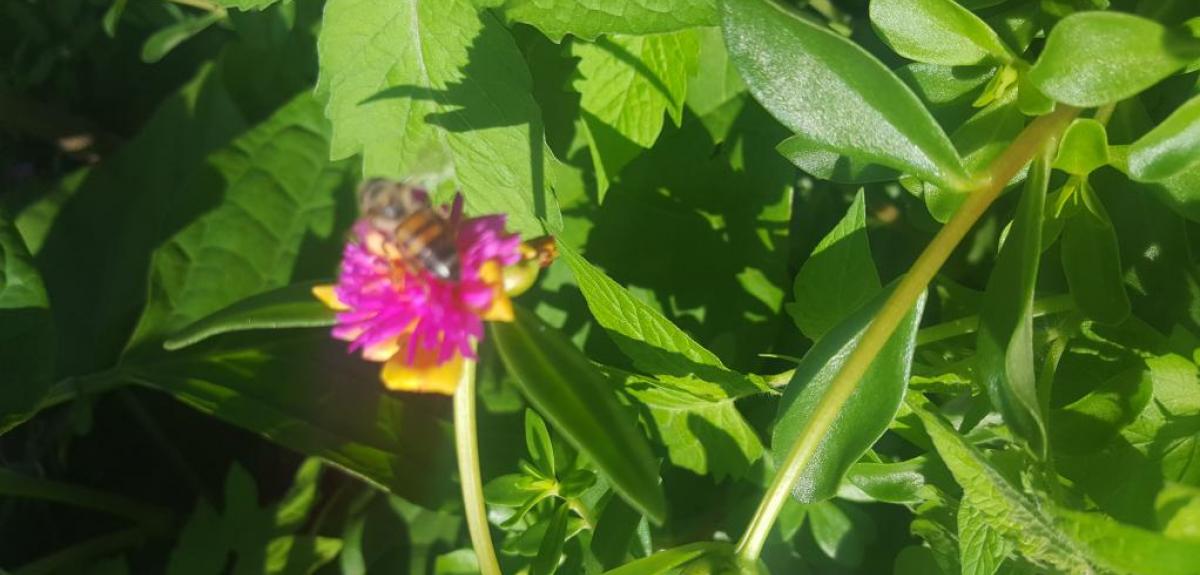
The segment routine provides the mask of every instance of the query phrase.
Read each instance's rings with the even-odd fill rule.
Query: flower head
[[[476,358],[475,344],[483,337],[483,321],[512,321],[512,305],[505,287],[505,270],[529,259],[529,250],[521,245],[519,236],[505,232],[505,215],[492,215],[462,220],[460,195],[451,209],[438,212],[444,218],[453,237],[458,274],[449,278],[432,273],[412,258],[404,256],[396,240],[364,218],[353,227],[351,241],[346,245],[337,285],[314,288],[315,294],[338,312],[333,337],[350,342],[350,350],[360,352],[366,360],[386,363],[381,374],[385,384],[392,389],[454,393],[463,360]]]

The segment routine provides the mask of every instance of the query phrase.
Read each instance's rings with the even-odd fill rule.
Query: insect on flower
[[[344,252],[337,285],[314,287],[314,294],[338,312],[333,337],[350,342],[350,351],[359,351],[366,360],[384,363],[381,378],[388,389],[453,394],[465,361],[476,357],[475,347],[484,334],[483,321],[513,321],[511,297],[532,285],[539,268],[549,264],[554,255],[553,238],[540,238],[524,245],[516,234],[506,233],[504,214],[463,218],[461,194],[451,206],[433,206],[425,189],[399,182],[372,178],[359,188],[360,217],[354,226]]]

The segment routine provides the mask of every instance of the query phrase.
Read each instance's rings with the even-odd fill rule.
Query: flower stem
[[[502,575],[489,532],[486,506],[484,500],[479,460],[476,423],[475,390],[476,363],[465,359],[463,367],[463,373],[454,397],[454,422],[456,449],[463,502],[470,537],[482,575]]]
[[[964,203],[919,256],[874,318],[821,399],[783,461],[779,462],[779,469],[737,547],[737,554],[746,561],[757,561],[772,527],[790,492],[865,372],[888,339],[955,248],[1013,178],[1047,142],[1057,137],[1078,112],[1076,108],[1060,105],[1053,113],[1038,118],[1023,130],[1012,143],[986,170],[982,184],[968,195]]]

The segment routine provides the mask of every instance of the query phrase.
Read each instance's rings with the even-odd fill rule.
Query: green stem
[[[108,513],[135,521],[154,533],[164,533],[171,525],[171,514],[169,510],[137,501],[123,496],[83,486],[29,476],[0,468],[0,495],[38,499],[82,507]]]
[[[464,507],[470,537],[482,575],[502,575],[489,532],[479,461],[476,422],[475,389],[476,364],[472,361],[464,360],[463,373],[454,397],[454,423],[457,459]]]
[[[920,329],[917,334],[917,345],[925,345],[963,335],[973,333],[978,330],[979,315],[971,315]],[[1071,311],[1075,309],[1074,301],[1069,294],[1048,297],[1034,302],[1032,312],[1034,318]]]
[[[779,469],[737,547],[738,556],[747,561],[757,561],[775,521],[797,480],[810,461],[859,381],[888,339],[962,239],[1013,178],[1047,142],[1057,137],[1079,111],[1075,108],[1061,105],[1053,113],[1038,118],[1023,130],[1012,143],[987,169],[982,185],[970,193],[963,204],[940,230],[902,279],[872,321],[821,399],[784,460],[779,463]]]

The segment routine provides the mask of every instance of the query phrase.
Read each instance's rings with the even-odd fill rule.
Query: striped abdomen
[[[394,231],[395,244],[404,258],[442,279],[458,280],[459,266],[455,236],[448,221],[431,208],[424,208],[413,212],[404,217]]]

